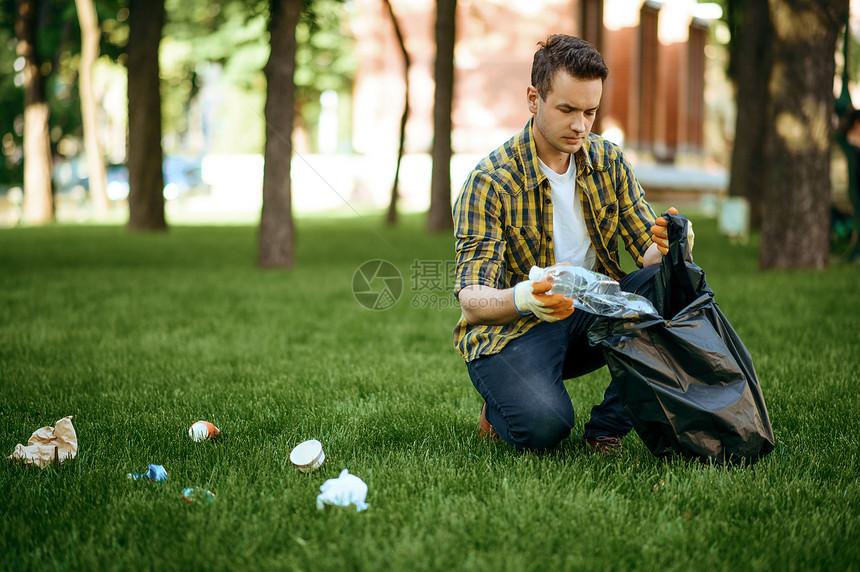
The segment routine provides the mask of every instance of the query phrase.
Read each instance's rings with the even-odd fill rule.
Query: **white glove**
[[[536,282],[531,280],[526,280],[517,284],[514,288],[514,302],[517,312],[523,315],[533,314],[542,321],[553,322],[566,318],[574,312],[573,300],[566,298],[561,294],[546,294],[552,287],[551,282],[545,281]]]
[[[693,230],[693,226],[692,222],[688,220],[687,229],[687,250],[685,254],[687,259],[692,262],[692,251],[694,243],[695,238],[695,234]]]

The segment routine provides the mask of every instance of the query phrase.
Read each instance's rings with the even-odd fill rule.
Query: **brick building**
[[[525,98],[535,44],[551,33],[567,33],[586,38],[602,52],[611,72],[605,88],[596,132],[612,127],[623,132],[625,150],[663,162],[671,162],[682,156],[697,157],[703,154],[705,49],[709,21],[698,18],[696,0],[462,0],[458,1],[453,124],[454,153],[485,154],[522,128],[529,116]],[[380,0],[355,0],[352,23],[359,65],[353,99],[353,147],[358,153],[396,152],[405,85],[402,58],[385,4]],[[431,0],[391,0],[412,61],[409,79],[411,115],[407,126],[406,152],[429,153],[433,135],[433,84],[435,3]]]

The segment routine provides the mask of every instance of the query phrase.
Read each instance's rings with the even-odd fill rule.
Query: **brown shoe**
[[[481,438],[486,439],[494,440],[499,438],[498,434],[486,418],[486,402],[484,402],[481,410],[479,422],[479,434]]]
[[[610,457],[620,456],[622,452],[622,438],[617,436],[611,436],[601,435],[590,438],[583,435],[582,440],[583,445],[588,452],[593,453],[598,453]]]

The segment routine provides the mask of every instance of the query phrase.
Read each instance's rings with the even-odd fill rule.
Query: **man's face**
[[[529,86],[527,93],[529,108],[535,117],[535,137],[539,156],[548,166],[553,158],[559,159],[561,155],[576,153],[582,146],[593,125],[602,94],[603,83],[601,79],[582,80],[575,78],[566,72],[560,71],[554,76],[551,90],[544,101],[539,95],[535,86]]]

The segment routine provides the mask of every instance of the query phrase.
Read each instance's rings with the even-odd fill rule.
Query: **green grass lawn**
[[[753,468],[718,468],[653,458],[635,434],[626,438],[623,457],[613,461],[584,454],[576,442],[586,416],[608,382],[606,369],[568,383],[578,419],[573,437],[548,454],[520,454],[503,444],[481,442],[476,429],[480,400],[450,337],[457,316],[444,270],[454,256],[451,236],[424,234],[422,218],[411,218],[394,230],[356,220],[299,220],[296,267],[288,272],[256,269],[256,231],[251,228],[176,227],[164,234],[134,235],[119,227],[62,227],[0,230],[0,452],[6,457],[36,429],[72,414],[80,445],[77,458],[47,470],[0,462],[0,569],[61,570],[379,570],[715,570],[860,570],[860,397],[860,266],[835,263],[825,272],[759,272],[756,243],[733,245],[717,234],[714,220],[696,220],[696,261],[705,269],[720,306],[750,350],[762,384],[777,441],[775,451]],[[391,261],[402,273],[405,288],[397,304],[383,312],[363,309],[350,289],[356,268],[373,258]],[[320,485],[345,468],[368,483],[368,511],[315,506]],[[300,474],[287,459],[293,446],[311,437],[321,440],[328,460],[317,473]],[[201,418],[221,428],[221,441],[193,443],[187,428]],[[196,485],[211,489],[218,498],[209,506],[188,505],[179,496],[183,488]],[[149,463],[164,465],[170,478],[158,484],[127,480],[127,473],[144,471]]]

